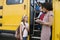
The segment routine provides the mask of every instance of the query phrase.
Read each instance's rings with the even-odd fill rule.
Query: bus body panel
[[[4,22],[1,24],[3,24],[1,28],[0,26],[0,30],[16,30],[20,24],[21,20],[22,20],[22,16],[25,15],[29,16],[29,4],[31,3],[27,2],[30,0],[23,0],[23,2],[19,4],[7,4],[7,0],[0,0],[0,5],[3,5],[3,10],[0,10],[0,15],[4,16],[2,17],[4,18],[0,20],[0,22]],[[2,11],[3,11],[3,12],[2,13]]]
[[[2,27],[2,23],[3,23],[2,19],[3,13],[3,0],[0,0],[0,27]]]
[[[52,36],[53,40],[60,40],[60,1],[58,0],[53,0],[53,4],[54,14],[54,29],[52,30],[54,30],[52,35],[53,37]]]

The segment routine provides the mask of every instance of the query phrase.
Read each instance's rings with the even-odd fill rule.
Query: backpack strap
[[[17,30],[17,35],[21,34],[20,33],[20,25]],[[22,37],[23,35],[23,31],[24,33],[25,27],[22,32]]]
[[[24,33],[25,27],[22,32],[22,37],[23,35],[23,31]]]
[[[20,37],[20,24],[17,29],[17,36]],[[23,35],[23,31],[24,33],[25,27],[22,32],[22,37]],[[27,26],[25,24],[22,25]]]

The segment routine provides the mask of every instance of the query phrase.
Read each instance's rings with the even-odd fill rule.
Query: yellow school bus
[[[0,18],[1,16],[0,21],[0,26],[1,24],[0,31],[1,29],[4,30],[16,30],[16,29],[20,23],[21,21],[22,16],[25,14],[29,16],[29,12],[30,14],[29,9],[29,0],[20,0],[22,1],[18,0],[13,1],[15,0],[0,0],[0,8],[1,6],[0,13]]]
[[[60,0],[53,0],[53,5],[54,17],[54,24],[52,30],[52,40],[60,40],[60,17],[59,19],[60,15]]]
[[[15,31],[16,31],[16,30],[20,24],[21,20],[23,15],[28,15],[29,19],[28,20],[30,24],[30,16],[31,18],[30,13],[30,5],[31,1],[30,3],[31,0],[0,0],[0,29],[1,33],[4,32],[8,32],[9,33]],[[60,15],[60,0],[52,0],[53,4],[52,2],[53,6],[54,16],[54,22],[52,28],[52,40],[60,40],[60,17],[59,19]],[[28,38],[28,40],[29,40],[29,39]]]
[[[8,33],[15,31],[16,31],[16,30],[20,24],[21,20],[23,15],[27,15],[29,18],[30,10],[30,0],[0,0],[0,30],[2,34],[2,32],[5,33],[7,32]]]

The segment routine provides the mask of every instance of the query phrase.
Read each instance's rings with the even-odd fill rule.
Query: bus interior
[[[34,17],[35,18],[37,16],[35,10],[36,3],[39,2],[43,4],[44,3],[51,3],[52,5],[52,0],[31,0],[30,7],[30,39],[33,40],[40,40],[41,35],[41,31],[42,27],[38,27],[40,28],[36,27],[40,24],[35,23]],[[52,26],[51,29],[51,36],[50,40],[52,40]]]

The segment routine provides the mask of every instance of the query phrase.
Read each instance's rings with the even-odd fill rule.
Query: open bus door
[[[31,8],[31,13],[30,11],[31,16],[30,14],[31,18],[31,20],[30,18],[32,25],[30,25],[30,39],[33,40],[41,40],[41,29],[43,28],[38,29],[37,25],[38,27],[38,24],[35,24],[34,19],[36,15],[35,11],[35,7],[37,2],[45,3],[48,2],[46,3],[51,3],[52,5],[52,0],[42,0],[44,1],[40,0],[42,1],[38,0],[40,1],[34,0],[30,0],[32,1],[30,6]],[[51,36],[50,40],[52,40],[52,25],[51,28]]]

